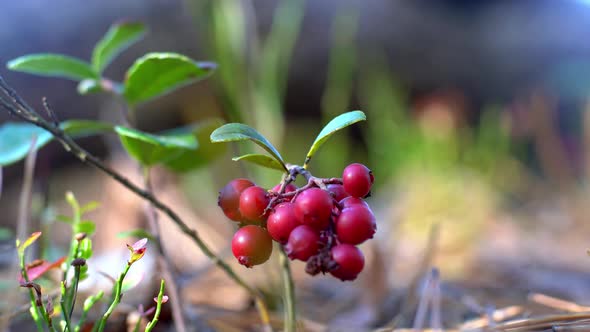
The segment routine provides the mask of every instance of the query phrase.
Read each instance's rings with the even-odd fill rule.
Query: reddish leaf
[[[59,267],[65,260],[67,256],[64,256],[52,263],[44,260],[37,260],[26,266],[26,270],[30,282],[40,277],[44,274],[49,270],[53,268]],[[19,283],[24,283],[24,279],[21,274],[19,277]]]

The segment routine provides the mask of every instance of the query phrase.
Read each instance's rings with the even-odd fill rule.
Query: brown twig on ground
[[[150,192],[133,183],[128,179],[113,169],[112,169],[95,156],[91,154],[80,146],[60,128],[56,126],[44,119],[19,96],[0,76],[0,89],[6,96],[0,96],[0,106],[6,110],[12,115],[24,121],[49,131],[54,137],[58,141],[63,145],[66,150],[83,162],[98,169],[124,186],[135,194],[147,201],[170,218],[182,232],[192,240],[206,256],[210,259],[221,269],[235,282],[250,293],[254,298],[261,317],[262,322],[266,328],[266,330],[270,330],[268,311],[260,293],[256,290],[248,285],[240,276],[235,273],[231,267],[217,256],[200,237],[197,231],[189,227],[170,207],[159,200]],[[11,101],[6,100],[7,96]]]
[[[552,308],[569,312],[590,312],[590,306],[585,306],[569,301],[550,296],[543,294],[537,293],[533,293],[528,296],[529,300],[536,303]]]

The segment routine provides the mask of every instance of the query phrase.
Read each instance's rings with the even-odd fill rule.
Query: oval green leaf
[[[8,122],[0,126],[0,166],[10,165],[22,159],[27,155],[34,135],[36,139],[35,149],[39,149],[49,143],[53,138],[52,134],[47,131],[29,123],[13,122]],[[60,127],[69,135],[75,138],[83,137],[113,130],[113,125],[105,122],[85,120],[68,120],[60,124]]]
[[[103,89],[100,83],[100,81],[93,79],[85,79],[81,81],[80,81],[77,86],[77,90],[79,94],[84,95],[95,93],[98,93],[103,91]]]
[[[215,118],[204,121],[195,125],[168,131],[164,134],[192,134],[196,139],[199,145],[197,151],[188,150],[184,151],[177,157],[163,164],[171,170],[179,173],[186,172],[197,169],[206,165],[222,155],[226,152],[226,146],[210,142],[209,137],[215,129],[224,124],[223,120]]]
[[[85,233],[89,236],[93,235],[95,231],[96,227],[96,225],[93,221],[87,220],[83,220],[78,223],[74,225],[74,233]]]
[[[126,73],[124,96],[128,103],[133,104],[144,102],[178,88],[203,79],[209,76],[216,67],[215,63],[205,62],[197,62],[185,56],[174,53],[150,53],[138,59]]]
[[[64,78],[79,81],[85,79],[97,79],[99,76],[87,62],[73,57],[59,54],[51,54],[45,53],[43,54],[34,54],[22,56],[12,60],[7,63],[7,68],[11,70],[46,76]]]
[[[267,155],[257,154],[248,154],[232,158],[233,161],[244,161],[256,164],[264,167],[281,171],[284,171],[283,165],[273,158]]]
[[[280,154],[277,150],[268,140],[252,127],[239,123],[229,123],[217,128],[210,136],[210,140],[215,143],[237,141],[250,140],[257,144],[267,151],[275,159],[281,164],[283,170],[288,171],[284,161]]]
[[[100,73],[105,69],[115,57],[131,45],[139,40],[145,35],[146,29],[142,23],[136,22],[125,22],[112,25],[104,36],[96,45],[93,51],[92,58],[92,65],[95,70]]]
[[[311,146],[307,154],[304,166],[308,164],[312,157],[331,135],[340,130],[357,122],[366,120],[365,114],[361,111],[357,110],[341,114],[330,121],[320,132]]]
[[[195,150],[198,144],[193,134],[171,135],[163,136],[150,134],[137,130],[116,125],[115,130],[128,154],[138,161],[144,166],[151,166],[160,163],[164,163],[177,157],[186,150]]]

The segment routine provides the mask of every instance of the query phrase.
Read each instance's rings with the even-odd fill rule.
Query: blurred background
[[[120,81],[134,60],[149,51],[172,51],[220,65],[212,77],[139,106],[138,127],[153,132],[205,121],[244,122],[261,131],[291,163],[302,163],[307,149],[323,125],[338,114],[355,109],[363,110],[368,119],[331,138],[310,166],[315,176],[337,177],[350,162],[363,162],[375,172],[376,184],[369,202],[378,216],[377,239],[363,245],[368,266],[356,282],[342,284],[330,278],[306,276],[303,264],[294,263],[301,317],[311,325],[351,331],[389,326],[411,326],[422,291],[421,280],[433,266],[440,271],[444,326],[455,327],[492,309],[514,304],[528,313],[547,312],[547,306],[537,303],[531,293],[542,293],[590,305],[590,265],[586,252],[590,236],[588,189],[590,170],[590,41],[590,2],[579,0],[468,1],[286,0],[191,0],[63,1],[24,0],[0,4],[0,63],[31,53],[54,52],[89,59],[94,45],[115,21],[132,20],[144,22],[150,30],[145,38],[118,57],[104,75]],[[54,142],[38,154],[31,227],[52,228],[46,254],[57,258],[69,240],[50,216],[66,211],[64,192],[71,189],[82,202],[98,200],[103,206],[91,216],[98,223],[96,269],[109,272],[109,263],[125,241],[115,234],[143,225],[142,202],[119,185],[78,162]],[[216,205],[217,190],[236,176],[249,176],[259,184],[270,188],[280,181],[280,173],[231,162],[232,155],[255,150],[250,144],[236,144],[211,163],[195,171],[179,175],[158,170],[155,192],[180,211],[213,247],[234,263],[227,246],[235,225],[224,218]],[[196,321],[219,330],[242,329],[255,323],[227,318],[237,312],[242,319],[250,305],[248,296],[229,282],[172,226],[164,228],[164,244],[173,252],[188,309]],[[0,69],[0,74],[34,107],[40,109],[45,95],[61,120],[79,118],[119,121],[116,102],[106,94],[78,96],[75,82],[29,75]],[[0,220],[10,248],[16,220],[23,165],[19,163],[4,169]],[[115,137],[85,138],[80,143],[138,182],[140,169],[124,156]],[[280,317],[281,287],[277,262],[250,270],[234,267],[266,293]],[[2,111],[0,121],[16,121]]]

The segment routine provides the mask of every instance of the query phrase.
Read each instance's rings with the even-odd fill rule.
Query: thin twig
[[[162,212],[170,218],[182,232],[192,240],[207,257],[226,273],[227,276],[251,294],[255,299],[263,323],[269,330],[270,324],[268,311],[260,293],[256,290],[248,285],[232,268],[215,254],[200,237],[196,230],[191,229],[170,207],[159,200],[149,192],[136,185],[119,173],[112,169],[80,146],[60,128],[53,125],[39,116],[36,112],[23,101],[10,86],[9,87],[0,75],[0,89],[13,100],[13,104],[8,102],[0,96],[0,105],[4,108],[11,114],[29,123],[33,124],[50,132],[63,145],[65,149],[76,157],[81,161],[98,169],[137,195],[151,203],[154,207]]]

